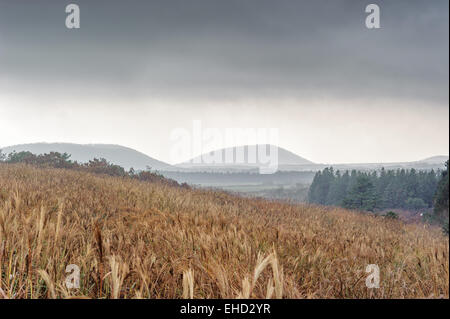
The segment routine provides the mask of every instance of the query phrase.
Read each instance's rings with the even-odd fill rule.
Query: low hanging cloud
[[[351,98],[370,97],[429,100],[439,104],[447,104],[448,97],[448,1],[378,1],[381,11],[381,29],[368,30],[365,26],[365,4],[352,1],[271,1],[265,0],[229,1],[203,0],[171,1],[78,1],[81,11],[81,29],[69,31],[65,26],[65,4],[59,1],[27,2],[1,1],[0,14],[0,80],[4,90],[64,94],[69,87],[75,93],[92,95],[109,93],[138,96],[165,96],[221,98],[249,98],[261,96],[308,97],[318,96]]]
[[[275,127],[280,129],[280,145],[316,162],[405,161],[440,154],[448,154],[449,17],[447,0],[418,0],[374,1],[381,9],[381,29],[367,29],[365,25],[367,3],[348,0],[324,1],[276,0],[204,0],[100,1],[74,0],[80,7],[80,29],[67,29],[65,7],[68,3],[61,1],[19,1],[0,0],[0,146],[33,142],[115,143],[133,147],[161,160],[170,161],[170,131],[178,127],[190,129],[193,120],[200,120],[210,127]]]

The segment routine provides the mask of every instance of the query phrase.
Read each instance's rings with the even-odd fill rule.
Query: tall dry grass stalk
[[[48,290],[48,294],[52,299],[56,299],[57,297],[57,296],[54,284],[50,277],[46,271],[41,269],[37,271],[41,277],[45,282]]]
[[[189,270],[183,272],[183,298],[186,299],[193,299],[194,297],[194,274],[193,270],[189,269]]]
[[[120,262],[117,257],[113,255],[109,257],[109,260],[111,271],[107,274],[110,275],[111,281],[112,298],[117,300],[120,296],[122,285],[125,278],[127,276],[128,270],[127,266],[123,263]]]
[[[59,239],[60,233],[61,221],[63,213],[63,204],[60,204],[59,206],[57,218],[56,225],[54,240],[54,243],[56,246]]]
[[[53,169],[38,169],[27,166],[0,164],[0,298],[449,298],[449,242],[439,229],[419,224],[408,224],[340,209],[306,205],[294,205],[257,199],[242,198],[219,191],[186,189],[157,182],[152,183],[122,178],[97,176],[82,172]],[[368,289],[365,284],[367,264],[377,264],[381,272],[380,289]],[[80,269],[80,289],[65,288],[66,267],[75,263]]]

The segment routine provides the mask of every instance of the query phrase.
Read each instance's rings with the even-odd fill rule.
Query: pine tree
[[[447,223],[447,228],[448,230],[449,212],[449,176],[448,172],[449,164],[449,160],[446,163],[446,168],[441,174],[441,175],[434,200],[434,208],[433,212],[435,220],[442,223]]]
[[[357,177],[355,185],[354,185],[346,198],[345,198],[343,203],[346,208],[363,210],[368,211],[374,211],[378,206],[378,201],[374,185],[370,177],[364,174]]]
[[[327,204],[327,199],[331,184],[333,183],[335,177],[334,176],[333,167],[329,168],[325,168],[322,172],[317,172],[314,178],[310,188],[309,197],[309,201],[313,203],[322,204]]]

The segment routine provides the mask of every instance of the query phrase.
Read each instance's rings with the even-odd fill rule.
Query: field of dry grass
[[[295,205],[235,197],[222,192],[195,190],[122,178],[97,176],[75,171],[33,168],[28,166],[1,164],[0,170],[0,298],[65,298],[72,297],[109,298],[325,298],[449,298],[449,242],[439,229],[417,224],[408,224],[339,209],[305,205]],[[380,289],[368,289],[365,284],[367,264],[378,264],[381,274]],[[65,284],[66,268],[70,264],[78,265],[81,272],[80,289],[68,289]]]

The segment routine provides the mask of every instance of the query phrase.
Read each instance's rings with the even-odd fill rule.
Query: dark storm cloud
[[[223,98],[272,96],[297,97],[389,98],[418,99],[448,106],[448,1],[348,1],[226,0],[166,0],[162,1],[75,1],[81,8],[81,30],[69,30],[64,27],[66,1],[0,1],[0,90],[29,93],[80,94],[116,94],[120,95]],[[382,29],[369,31],[365,26],[365,6],[373,2],[380,4]]]

